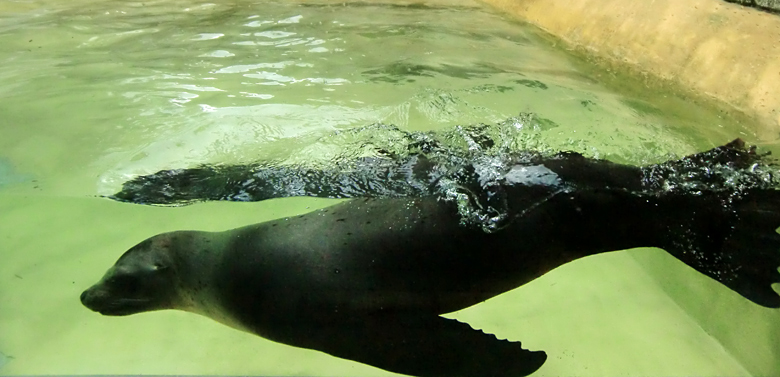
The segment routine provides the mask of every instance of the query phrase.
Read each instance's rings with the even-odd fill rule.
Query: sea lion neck
[[[176,305],[177,309],[193,312],[204,315],[212,316],[213,303],[217,301],[214,283],[215,270],[219,264],[221,256],[220,250],[223,248],[224,238],[221,233],[197,231],[177,231],[166,234],[175,246],[170,249],[176,273],[176,283],[179,296]]]

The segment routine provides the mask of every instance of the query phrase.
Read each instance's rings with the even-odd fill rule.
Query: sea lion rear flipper
[[[728,165],[733,168],[738,169],[743,169],[748,167],[754,163],[759,161],[770,153],[762,154],[757,154],[755,146],[747,146],[742,139],[737,138],[727,144],[702,152],[690,155],[673,162],[679,165],[696,165],[700,166],[723,165]]]
[[[530,351],[522,348],[520,342],[497,339],[494,335],[473,329],[468,324],[436,316],[423,318],[386,316],[381,319],[372,318],[366,321],[354,322],[329,338],[321,350],[335,356],[360,362],[394,372],[423,377],[470,377],[505,376],[519,377],[528,375],[540,368],[547,358],[544,351]]]
[[[675,207],[676,215],[664,225],[666,234],[663,248],[688,265],[723,284],[755,303],[767,307],[780,308],[780,295],[772,289],[772,284],[780,283],[780,235],[776,230],[780,225],[780,190],[770,189],[753,189],[735,193],[705,193],[697,197],[684,197],[672,198],[667,208]]]

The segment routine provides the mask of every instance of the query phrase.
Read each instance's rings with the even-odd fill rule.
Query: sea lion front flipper
[[[372,318],[365,321],[356,320],[343,328],[329,328],[338,331],[327,337],[319,349],[335,356],[360,362],[394,372],[423,377],[488,377],[505,376],[519,377],[531,374],[542,366],[547,357],[545,352],[523,349],[520,342],[501,340],[480,330],[475,330],[468,324],[438,316],[410,317],[384,316],[380,319]]]

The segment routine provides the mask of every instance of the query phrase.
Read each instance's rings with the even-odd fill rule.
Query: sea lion
[[[100,281],[81,294],[83,305],[104,315],[125,315],[163,309],[178,309],[205,315],[225,324],[280,343],[317,350],[398,373],[419,376],[523,376],[535,372],[546,360],[545,352],[524,350],[519,342],[505,341],[440,315],[468,307],[522,285],[563,264],[592,254],[638,247],[658,247],[762,306],[780,307],[780,297],[770,286],[780,281],[780,236],[775,230],[780,224],[780,191],[755,186],[692,191],[654,188],[659,181],[646,182],[648,171],[671,180],[662,167],[736,166],[755,158],[738,142],[661,166],[639,168],[588,159],[571,153],[513,168],[504,176],[501,191],[506,216],[490,231],[464,220],[458,202],[435,196],[355,199],[297,217],[274,220],[223,232],[177,231],[154,236],[126,251]]]

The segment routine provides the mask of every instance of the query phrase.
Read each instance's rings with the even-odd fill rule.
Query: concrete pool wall
[[[696,0],[686,1],[664,0],[628,2],[617,0],[482,0],[537,26],[570,45],[609,64],[616,64],[717,100],[757,120],[754,131],[759,139],[771,142],[780,138],[780,15],[720,0]]]

